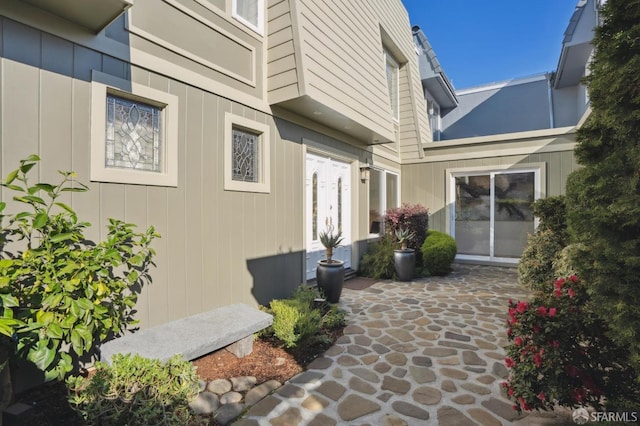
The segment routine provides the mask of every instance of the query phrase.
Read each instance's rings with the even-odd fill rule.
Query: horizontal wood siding
[[[422,204],[430,209],[430,228],[446,232],[446,214],[445,209],[448,196],[446,189],[447,169],[483,167],[494,167],[498,168],[523,165],[544,163],[546,170],[546,179],[542,182],[543,190],[547,196],[564,194],[567,176],[579,167],[572,151],[560,151],[556,152],[534,153],[527,155],[518,155],[477,159],[410,164],[402,166],[402,191],[403,201]]]
[[[0,175],[4,176],[17,167],[19,160],[36,152],[43,160],[33,176],[33,181],[58,182],[57,170],[75,170],[79,180],[91,187],[88,193],[68,195],[64,201],[72,205],[81,220],[93,223],[86,236],[96,241],[105,238],[109,216],[137,224],[141,230],[153,225],[163,237],[154,242],[156,266],[150,271],[154,282],[145,288],[136,307],[142,327],[148,327],[224,305],[241,302],[256,305],[267,297],[285,297],[302,281],[303,203],[302,147],[300,143],[280,140],[271,116],[165,76],[135,67],[125,66],[120,72],[136,83],[176,95],[179,100],[178,188],[90,182],[91,84],[83,78],[93,70],[105,72],[109,59],[99,53],[59,40],[60,57],[44,54],[42,41],[51,37],[0,17],[0,34],[2,49],[0,63],[0,124],[2,129],[0,144]],[[265,194],[223,191],[224,115],[225,111],[269,125],[271,142],[271,193]],[[9,201],[8,210],[15,211],[10,192],[0,188],[0,200]],[[65,72],[48,71],[60,67],[59,61],[74,65]]]
[[[391,112],[387,89],[378,19],[368,3],[355,0],[337,1],[305,0],[296,0],[297,9],[296,24],[299,30],[302,55],[302,71],[304,75],[304,93],[346,116],[382,134],[389,134],[392,129]]]
[[[400,79],[400,131],[398,137],[398,141],[401,147],[401,158],[409,160],[422,158],[422,142],[431,141],[429,125],[417,61],[408,14],[400,1],[375,0],[371,2],[376,12],[377,16],[383,29],[391,38],[407,60],[402,65]]]
[[[294,44],[290,0],[269,0],[267,14],[268,19],[267,28],[268,37],[267,54],[267,86],[269,103],[274,104],[289,99],[298,97],[300,94],[297,70],[298,61],[296,57]]]

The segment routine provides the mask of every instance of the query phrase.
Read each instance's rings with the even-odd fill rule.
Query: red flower
[[[510,397],[512,397],[514,394],[514,389],[511,387],[510,386],[507,392]]]
[[[523,342],[521,337],[519,336],[517,336],[514,340],[515,345],[518,346],[522,345]]]
[[[566,281],[566,280],[563,276],[562,278],[558,278],[555,282],[555,287],[556,289],[560,289]]]
[[[554,340],[550,342],[550,346],[557,348],[559,348],[560,344],[558,340]]]
[[[575,290],[574,292],[573,288],[569,288],[568,290],[568,294],[570,298],[573,298],[575,295]]]
[[[518,302],[516,309],[516,310],[518,313],[522,313],[526,312],[529,308],[529,304],[526,302]]]
[[[540,353],[535,353],[533,357],[534,362],[537,368],[540,368],[542,364],[542,354]]]
[[[541,401],[545,401],[546,399],[546,397],[544,393],[542,392],[540,392],[537,396]]]
[[[579,403],[583,400],[585,392],[584,389],[580,388],[582,389],[572,389],[571,392],[571,396],[574,400],[575,401]]]
[[[577,275],[574,274],[569,277],[570,282],[577,283],[579,280],[577,276]]]
[[[553,307],[549,309],[548,313],[549,317],[551,317],[555,316],[557,312],[557,308],[555,307]]]
[[[547,308],[543,306],[540,306],[537,310],[538,313],[543,317],[547,315]]]
[[[561,297],[562,295],[562,291],[558,289],[557,288],[554,292],[554,296],[557,297]]]
[[[508,304],[511,305],[513,305],[513,301],[510,297],[508,300]]]
[[[510,327],[508,327],[506,332],[508,337],[510,337],[512,334],[512,328]]]
[[[540,326],[538,325],[536,325],[532,327],[532,329],[534,333],[535,334],[539,334],[542,330]]]
[[[516,363],[512,358],[508,357],[506,357],[505,360],[505,364],[507,368],[511,368],[515,366],[516,364]]]

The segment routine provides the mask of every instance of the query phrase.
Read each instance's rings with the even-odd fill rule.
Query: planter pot
[[[404,250],[394,250],[394,264],[396,272],[400,281],[410,281],[414,278],[416,261],[415,250],[413,249],[408,249]]]
[[[342,261],[333,260],[329,264],[325,259],[318,262],[316,273],[317,284],[318,288],[330,303],[336,303],[339,301],[343,286],[344,280],[344,262]]]

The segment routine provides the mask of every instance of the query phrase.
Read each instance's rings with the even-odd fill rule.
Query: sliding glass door
[[[528,234],[534,231],[535,226],[531,203],[539,196],[539,170],[519,170],[515,171],[470,172],[452,173],[452,199],[454,208],[452,210],[451,231],[456,240],[459,258],[513,262],[517,262],[527,242]]]

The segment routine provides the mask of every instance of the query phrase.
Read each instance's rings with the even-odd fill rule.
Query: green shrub
[[[423,259],[424,269],[423,273],[426,275],[445,275],[451,271],[451,266],[455,258],[457,251],[457,247],[454,238],[447,234],[438,231],[430,230],[421,248]]]
[[[572,172],[567,181],[567,197],[568,219],[572,242],[584,244],[574,258],[574,265],[588,285],[594,308],[599,316],[609,324],[613,339],[631,349],[637,378],[640,382],[640,308],[640,173],[640,98],[638,90],[640,86],[640,40],[638,23],[640,19],[640,0],[611,0],[600,9],[601,25],[595,29],[593,60],[590,64],[590,74],[585,78],[592,111],[585,123],[577,130],[575,156],[581,167]]]
[[[152,226],[141,234],[134,231],[135,225],[110,218],[107,237],[103,242],[95,243],[85,238],[84,231],[91,224],[79,221],[73,209],[61,200],[64,194],[84,192],[89,188],[74,180],[75,172],[61,172],[61,182],[56,185],[45,183],[29,184],[29,173],[41,159],[33,155],[21,161],[19,168],[9,173],[2,186],[6,194],[15,191],[14,201],[26,211],[11,214],[3,213],[7,203],[0,202],[0,217],[9,224],[0,223],[0,333],[17,338],[16,355],[32,362],[45,373],[45,379],[62,379],[76,366],[78,359],[91,353],[96,345],[126,329],[137,322],[133,317],[137,295],[144,284],[149,281],[148,270],[155,252],[150,245],[157,236]]]
[[[532,204],[534,214],[539,220],[538,231],[549,230],[559,234],[559,237],[565,240],[568,238],[567,225],[567,216],[565,196],[560,195],[558,196],[551,196],[537,200]]]
[[[394,257],[395,241],[391,235],[383,235],[378,241],[370,245],[368,252],[361,258],[359,274],[363,276],[378,279],[387,279],[395,277]]]
[[[564,241],[559,235],[550,229],[547,229],[542,231],[538,231],[529,237],[528,243],[522,255],[518,266],[519,280],[520,284],[535,291],[545,292],[551,288],[556,277],[554,266],[559,260],[561,253],[564,248]]]
[[[95,375],[90,378],[71,377],[66,380],[70,392],[69,401],[74,409],[79,412],[88,424],[111,425],[188,425],[191,415],[188,405],[198,394],[199,390],[198,378],[195,367],[189,362],[182,359],[180,355],[174,356],[165,363],[155,359],[149,359],[138,356],[116,354],[112,360],[112,367],[102,362],[97,362]]]
[[[535,216],[539,218],[539,225],[537,231],[530,236],[526,247],[522,254],[518,268],[520,284],[535,291],[546,292],[551,288],[556,277],[564,274],[557,274],[555,265],[561,260],[562,251],[569,243],[566,218],[565,196],[553,196],[538,200],[533,203],[533,211]],[[571,269],[567,263],[563,268],[566,272]]]
[[[548,292],[537,294],[530,302],[510,300],[507,323],[507,334],[510,344],[506,347],[507,357],[504,362],[510,370],[509,379],[503,384],[507,394],[515,403],[517,411],[538,409],[553,410],[559,405],[567,407],[592,407],[599,411],[614,411],[618,409],[632,409],[640,404],[640,384],[635,379],[629,361],[629,350],[606,337],[609,333],[606,323],[593,312],[587,288],[575,274],[565,278],[556,279]]]
[[[319,310],[313,308],[308,304],[303,301],[295,299],[286,299],[284,300],[273,300],[270,304],[270,310],[274,317],[272,328],[276,337],[282,341],[287,348],[296,347],[300,341],[316,334],[320,329],[322,317]]]
[[[271,301],[269,308],[262,308],[262,310],[273,315],[274,319],[272,325],[260,333],[261,337],[273,335],[281,341],[285,347],[292,348],[313,343],[317,340],[327,340],[326,334],[345,325],[345,313],[336,306],[329,303],[319,303],[315,301],[321,297],[317,288],[301,285],[295,291],[290,299],[279,299]]]

